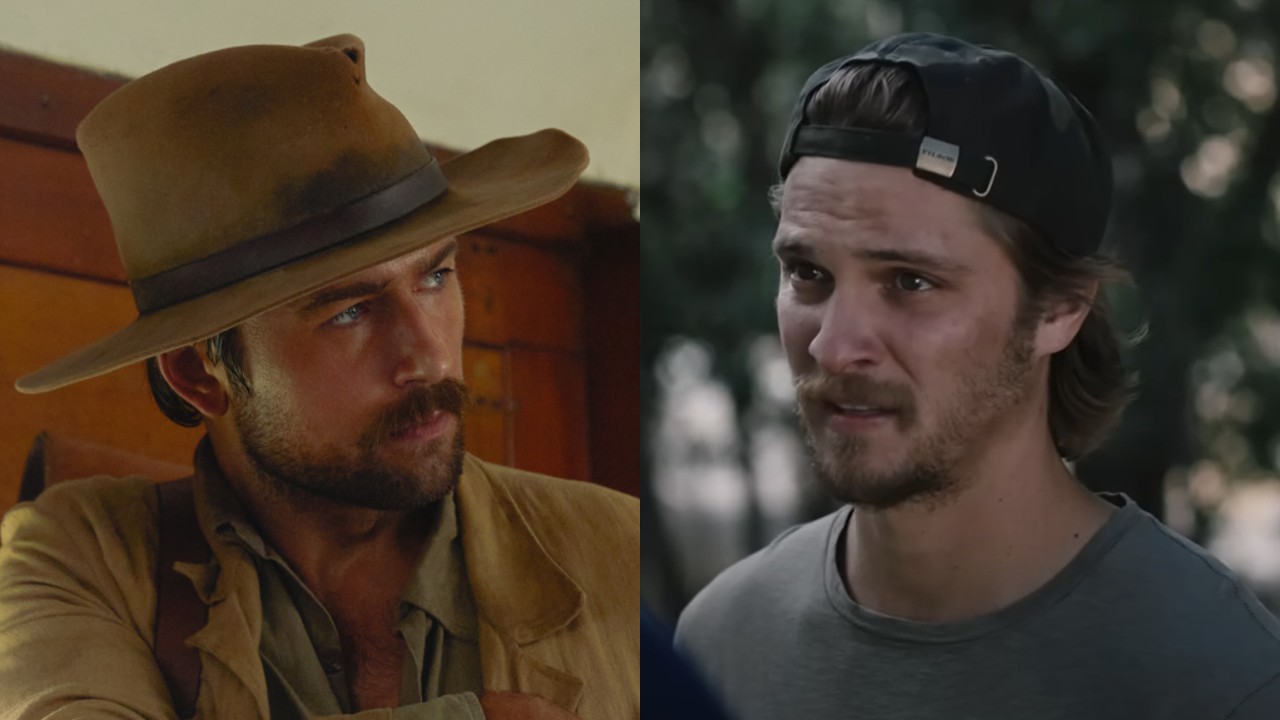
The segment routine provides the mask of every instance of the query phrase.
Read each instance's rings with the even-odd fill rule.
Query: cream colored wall
[[[581,138],[592,152],[587,178],[633,188],[639,185],[639,3],[635,0],[291,0],[40,0],[21,2],[0,1],[0,45],[62,62],[133,76],[200,52],[241,44],[264,43],[298,44],[348,31],[365,40],[370,85],[403,110],[426,140],[458,149],[470,149],[491,139],[555,125]]]

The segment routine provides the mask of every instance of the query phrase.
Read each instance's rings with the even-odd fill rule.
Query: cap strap
[[[814,125],[798,127],[792,150],[795,156],[820,156],[838,159],[855,160],[906,167],[915,167],[921,142],[921,137],[873,130]]]
[[[793,156],[817,156],[911,168],[919,175],[964,193],[970,192],[980,198],[986,198],[992,189],[999,169],[998,161],[991,156],[973,157],[962,164],[959,146],[930,137],[863,129],[827,126],[803,126],[797,129],[793,149]]]
[[[130,280],[130,285],[139,313],[144,314],[194,298],[341,244],[360,234],[397,220],[443,194],[449,185],[433,157],[429,163],[391,186],[283,231],[253,238],[206,257],[142,278]]]

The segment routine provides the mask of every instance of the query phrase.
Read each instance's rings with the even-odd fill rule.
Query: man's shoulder
[[[604,623],[617,642],[638,638],[640,530],[639,501],[631,496],[585,482],[562,479],[498,465],[469,457],[466,472],[473,483],[481,473],[493,489],[492,517],[504,525],[525,528],[536,545],[524,545],[529,552],[546,555],[586,595],[588,624]],[[514,555],[516,545],[491,549],[506,556],[505,562],[520,562]],[[517,530],[510,538],[524,538],[526,530]]]
[[[789,582],[822,580],[823,560],[832,533],[838,531],[836,525],[847,516],[846,511],[841,510],[815,520],[786,529],[764,547],[721,572],[695,599],[716,604],[732,600],[745,592],[779,591]]]
[[[681,615],[676,636],[681,644],[687,644],[692,636],[718,636],[739,632],[733,629],[748,627],[759,629],[776,624],[779,615],[793,616],[814,602],[823,602],[825,583],[824,572],[827,549],[842,520],[847,519],[847,508],[813,521],[792,527],[780,534],[766,546],[723,571],[696,595]]]
[[[151,481],[140,477],[98,477],[68,481],[49,487],[34,501],[21,503],[10,510],[0,524],[0,642],[12,643],[27,637],[23,623],[32,618],[81,616],[89,608],[105,617],[121,618],[149,643],[154,613],[154,574],[156,539],[157,494]],[[52,626],[38,624],[42,633]]]
[[[559,478],[489,462],[469,454],[466,461],[471,471],[482,473],[493,483],[501,487],[521,509],[538,514],[549,513],[557,517],[571,516],[581,521],[583,513],[602,513],[624,519],[633,518],[638,533],[639,513],[639,502],[637,498],[603,486],[588,482]]]
[[[157,496],[154,483],[142,476],[116,477],[103,475],[61,482],[46,488],[35,500],[17,504],[6,514],[0,527],[0,545],[8,544],[12,535],[34,528],[56,529],[62,534],[89,532],[95,535],[108,529],[111,536],[123,539],[144,532],[153,526],[157,510]]]
[[[603,571],[611,583],[627,573],[637,576],[630,581],[637,583],[640,545],[640,507],[637,499],[616,491],[586,482],[558,478],[495,464],[468,455],[466,474],[483,474],[494,489],[494,498],[502,498],[495,507],[506,506],[519,517],[541,546],[580,582],[592,583],[591,579]],[[625,569],[634,565],[634,572]]]
[[[1177,628],[1177,644],[1193,648],[1204,659],[1221,654],[1216,660],[1226,663],[1269,664],[1280,673],[1280,623],[1247,588],[1239,577],[1209,552],[1165,526],[1152,516],[1142,513],[1131,532],[1127,534],[1108,559],[1108,576],[1117,579],[1112,590],[1118,607],[1128,607],[1133,621],[1164,629]]]
[[[1100,662],[1119,687],[1151,691],[1152,717],[1236,717],[1228,712],[1280,677],[1280,625],[1232,571],[1202,548],[1169,529],[1152,516],[1135,508],[1124,508],[1128,520],[1062,603],[1057,603],[1040,627],[1062,640],[1058,650],[1085,662]],[[1175,687],[1169,685],[1169,678],[1180,678]],[[1140,656],[1142,663],[1126,660]]]

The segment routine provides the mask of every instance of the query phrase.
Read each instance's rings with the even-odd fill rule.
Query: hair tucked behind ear
[[[147,379],[154,401],[164,415],[176,424],[186,427],[197,427],[203,420],[201,413],[176,393],[163,376],[157,358],[153,357],[146,360]],[[238,328],[232,328],[205,340],[205,349],[210,361],[215,365],[223,364],[233,390],[248,395],[253,393],[243,369],[243,349]]]
[[[1123,348],[1132,341],[1116,331],[1104,288],[1132,282],[1128,273],[1110,258],[1100,255],[1073,258],[1060,252],[1021,221],[993,208],[979,203],[979,214],[986,232],[999,241],[1014,264],[1020,276],[1022,310],[1033,319],[1050,303],[1061,301],[1091,307],[1073,341],[1050,359],[1049,390],[1049,425],[1060,455],[1072,461],[1097,447],[1118,422],[1125,407],[1134,398],[1137,377],[1124,366]]]

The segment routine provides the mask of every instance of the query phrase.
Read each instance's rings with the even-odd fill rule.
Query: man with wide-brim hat
[[[557,129],[503,139],[439,164],[400,113],[368,86],[361,40],[340,35],[303,46],[247,46],[209,53],[168,66],[121,87],[87,115],[76,136],[108,213],[140,315],[129,326],[17,381],[21,392],[47,392],[145,359],[160,409],[177,422],[205,425],[192,479],[156,486],[141,478],[99,478],[60,484],[5,516],[0,547],[0,715],[294,717],[376,713],[403,718],[522,717],[639,718],[638,595],[639,504],[600,486],[560,481],[483,462],[463,451],[462,297],[455,271],[456,235],[552,201],[571,187],[588,161],[584,146]]]

